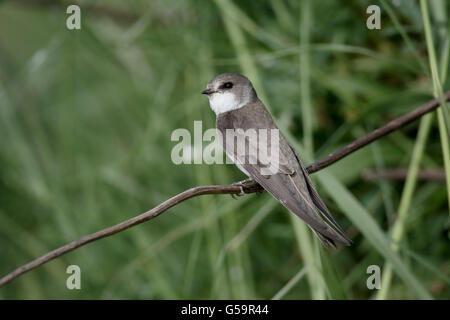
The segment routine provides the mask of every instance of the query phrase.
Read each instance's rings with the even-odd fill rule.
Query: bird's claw
[[[248,178],[234,183],[231,185],[235,185],[240,187],[240,191],[242,191],[238,194],[231,194],[231,196],[234,200],[238,200],[237,196],[238,197],[242,197],[241,196],[245,195],[245,193],[243,189],[244,184],[254,181],[252,180],[254,179]]]
[[[241,185],[239,185],[240,189],[240,193],[238,194],[231,194],[231,195],[234,200],[238,200],[238,197],[240,197],[244,195],[245,195],[245,193],[243,189],[243,186]]]

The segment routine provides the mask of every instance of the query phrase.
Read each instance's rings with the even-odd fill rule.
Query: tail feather
[[[315,230],[311,228],[311,229],[320,241],[325,248],[334,247],[332,248],[337,249],[337,246],[334,240],[326,236]]]
[[[295,155],[301,168],[308,190],[310,196],[313,203],[316,208],[321,214],[326,223],[330,225],[335,232],[333,239],[315,230],[314,231],[317,236],[326,247],[328,247],[330,243],[334,247],[336,247],[334,240],[342,244],[347,246],[351,245],[351,240],[346,234],[342,227],[338,223],[331,214],[325,204],[321,199],[314,187],[308,173],[299,159],[294,149],[291,146],[291,148]]]

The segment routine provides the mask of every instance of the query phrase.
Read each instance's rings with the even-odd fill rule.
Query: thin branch
[[[236,185],[217,185],[215,186],[200,186],[189,189],[169,199],[150,210],[128,220],[83,237],[48,253],[16,269],[0,279],[0,287],[27,272],[41,265],[66,253],[74,250],[86,244],[117,233],[154,218],[181,202],[193,197],[210,194],[239,194],[241,191],[241,187]],[[439,99],[433,99],[407,114],[389,122],[384,126],[377,129],[365,136],[356,140],[324,158],[315,162],[307,167],[306,169],[310,174],[318,171],[338,161],[353,152],[390,133],[403,127],[427,113],[436,109],[439,105]],[[264,191],[262,187],[255,182],[243,186],[244,193],[249,194]],[[445,100],[450,100],[450,91],[445,94]]]
[[[343,158],[353,152],[390,133],[403,127],[424,115],[425,114],[435,109],[439,106],[439,99],[433,99],[414,110],[389,122],[385,126],[381,127],[345,146],[324,158],[324,159],[316,161],[307,168],[309,173],[313,173],[326,167]],[[450,91],[447,91],[444,97],[447,102],[450,98]]]

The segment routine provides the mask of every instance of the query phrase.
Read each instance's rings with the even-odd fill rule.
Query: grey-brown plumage
[[[262,102],[258,98],[249,80],[240,74],[232,73],[225,73],[212,79],[203,93],[209,95],[211,106],[217,115],[216,124],[217,129],[222,133],[223,141],[223,146],[226,152],[240,168],[244,172],[256,181],[267,191],[288,209],[306,222],[325,246],[331,245],[335,247],[335,241],[347,246],[351,243],[343,230],[331,215],[328,209],[315,190],[307,173],[296,153],[279,131],[279,169],[277,173],[270,175],[263,175],[261,169],[268,162],[262,161],[252,161],[237,151],[236,144],[226,139],[226,129],[233,129],[236,136],[249,129],[278,129],[271,116]],[[247,153],[251,148],[258,148],[257,144],[246,148]],[[269,151],[271,140],[269,137],[266,145]],[[241,137],[251,145],[251,139]]]

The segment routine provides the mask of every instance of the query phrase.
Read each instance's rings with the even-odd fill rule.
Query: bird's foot
[[[240,187],[240,191],[242,191],[238,194],[231,194],[231,196],[234,200],[238,200],[237,196],[238,197],[242,197],[241,196],[245,195],[245,193],[243,189],[243,187],[246,183],[253,182],[253,179],[249,178],[233,183],[232,185],[235,185]]]

